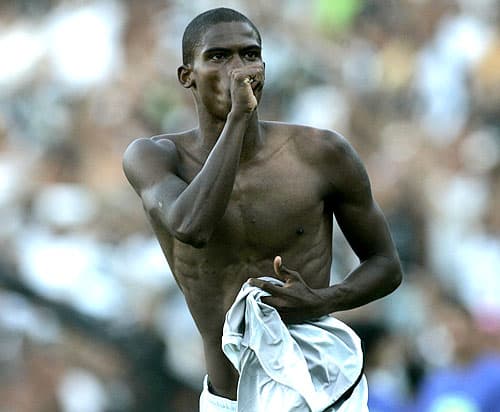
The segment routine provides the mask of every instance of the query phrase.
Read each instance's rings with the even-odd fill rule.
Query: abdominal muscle
[[[235,400],[239,375],[222,351],[222,335],[225,316],[235,299],[243,284],[251,277],[276,276],[273,272],[273,260],[276,255],[281,255],[286,266],[299,272],[310,287],[319,288],[328,286],[331,260],[331,223],[324,221],[316,225],[305,226],[305,232],[294,239],[287,236],[276,244],[265,243],[265,239],[251,246],[247,243],[236,241],[233,234],[231,238],[215,234],[212,240],[205,248],[197,249],[173,239],[169,234],[157,227],[154,228],[176,280],[184,295],[189,309],[203,340],[206,367],[212,389],[218,395]]]
[[[225,316],[235,299],[242,286],[250,277],[267,276],[273,276],[272,269],[273,256],[250,263],[246,262],[221,264],[225,259],[220,256],[211,265],[207,262],[206,266],[202,267],[194,262],[179,265],[179,269],[184,268],[188,270],[181,272],[172,267],[185,296],[187,304],[203,340],[206,367],[212,390],[215,394],[230,399],[236,399],[237,388],[239,375],[222,351],[222,334]],[[324,271],[325,266],[329,270],[329,253],[320,253],[317,249],[315,255],[325,256],[326,262],[321,259],[310,265],[305,265],[316,275],[320,274],[323,279],[318,285],[318,276],[309,277],[307,273],[303,273],[304,279],[314,287],[327,286],[329,277]],[[291,268],[300,270],[302,265],[290,258],[289,263]],[[199,251],[200,255],[194,259],[198,262],[207,260],[202,257],[205,252]],[[310,253],[304,252],[302,256],[306,259]],[[287,263],[286,258],[287,252],[283,261]]]
[[[181,276],[178,280],[182,286],[187,304],[203,340],[206,368],[211,388],[216,395],[235,400],[239,375],[222,351],[222,335],[225,316],[235,299],[244,282],[251,276],[248,266],[243,264],[239,271],[234,265],[230,270],[223,270],[226,274],[205,272],[197,274],[196,279],[186,276]],[[254,275],[258,274],[253,270]]]

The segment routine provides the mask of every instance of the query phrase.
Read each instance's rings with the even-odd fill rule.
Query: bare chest
[[[309,232],[315,229],[320,223],[323,216],[323,203],[321,199],[319,187],[319,177],[311,170],[296,162],[288,161],[276,165],[272,164],[243,168],[237,175],[232,194],[225,213],[214,234],[216,239],[220,236],[227,239],[231,239],[233,244],[243,248],[250,248],[256,250],[263,249],[272,254],[289,245],[290,241],[305,233],[306,228]]]
[[[173,239],[165,230],[154,227],[174,274],[186,297],[189,306],[201,331],[214,328],[219,331],[226,312],[244,281],[250,276],[271,275],[273,258],[278,255],[283,256],[289,267],[299,271],[311,285],[317,284],[328,274],[331,255],[331,214],[326,213],[322,194],[323,178],[316,170],[288,153],[284,152],[264,161],[241,164],[235,179],[229,201],[221,219],[217,222],[206,247],[197,249]],[[184,167],[182,178],[189,183],[196,177],[197,167]]]
[[[170,238],[168,234],[164,239],[159,235],[160,242],[171,245],[167,251],[167,256],[174,272],[196,278],[209,271],[225,278],[228,273],[246,275],[251,271],[267,267],[276,255],[288,255],[294,259],[299,259],[299,251],[310,250],[313,245],[319,242],[328,247],[331,237],[331,217],[325,212],[322,197],[322,177],[313,169],[285,152],[265,161],[242,164],[236,176],[231,195],[223,216],[215,225],[214,230],[207,246],[202,249],[194,249]],[[196,176],[196,168],[192,168],[182,177],[189,182]]]

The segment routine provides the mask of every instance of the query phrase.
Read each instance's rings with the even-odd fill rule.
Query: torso
[[[324,199],[328,189],[323,175],[314,158],[315,142],[310,142],[312,129],[275,123],[262,123],[265,144],[256,156],[240,165],[231,197],[224,216],[217,226],[206,247],[197,249],[175,239],[163,228],[152,222],[153,227],[173,273],[184,294],[190,311],[203,338],[208,374],[213,385],[225,396],[234,398],[237,384],[237,374],[223,354],[221,348],[222,329],[225,315],[243,284],[250,277],[273,276],[272,262],[275,256],[280,255],[287,267],[299,272],[307,283],[314,288],[328,286],[331,261],[332,213]],[[177,136],[167,136],[175,143],[179,158],[178,175],[189,183],[202,167],[203,156],[195,151],[197,146],[193,132]]]

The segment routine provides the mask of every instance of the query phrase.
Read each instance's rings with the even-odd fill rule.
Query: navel
[[[299,236],[304,234],[304,230],[300,225],[296,230],[296,234],[299,235]]]

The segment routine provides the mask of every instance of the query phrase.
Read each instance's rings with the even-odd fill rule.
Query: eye
[[[215,53],[210,56],[210,60],[216,62],[223,60],[225,57],[224,53]]]
[[[259,58],[260,58],[260,53],[257,51],[247,51],[244,56],[246,59],[251,60],[255,60]]]

